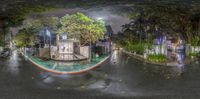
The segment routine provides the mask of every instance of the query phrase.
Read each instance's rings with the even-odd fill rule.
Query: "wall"
[[[44,57],[49,58],[49,48],[39,48],[39,57]]]
[[[0,52],[3,51],[3,47],[0,46]]]
[[[74,45],[73,47],[73,42],[59,42],[59,53],[71,53],[71,55],[74,51],[74,47],[73,49]]]
[[[89,46],[82,46],[84,47],[80,47],[80,54],[88,58],[89,58],[89,54],[90,56],[89,52],[90,54]]]

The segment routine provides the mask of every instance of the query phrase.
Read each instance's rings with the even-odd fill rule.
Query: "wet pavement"
[[[4,59],[0,58],[0,99],[108,99],[131,98],[158,99],[197,99],[200,95],[200,67],[198,63],[191,64],[186,66],[171,67],[165,66],[158,66],[146,64],[136,60],[120,52],[116,52],[114,56],[109,60],[102,64],[100,67],[82,74],[74,75],[59,75],[47,72],[40,69],[35,66],[28,61],[15,51],[14,51],[11,57]]]

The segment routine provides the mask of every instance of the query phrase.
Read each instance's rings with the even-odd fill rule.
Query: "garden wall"
[[[0,52],[3,51],[3,47],[0,46]]]
[[[49,58],[49,48],[39,48],[39,57],[44,57]]]
[[[87,58],[89,58],[89,54],[90,50],[89,52],[89,46],[82,46],[84,47],[80,47],[80,54],[86,57]]]

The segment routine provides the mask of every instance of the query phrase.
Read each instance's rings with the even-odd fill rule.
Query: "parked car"
[[[5,50],[4,48],[2,52],[0,52],[0,57],[9,57],[12,53],[11,49],[7,48],[5,48]]]

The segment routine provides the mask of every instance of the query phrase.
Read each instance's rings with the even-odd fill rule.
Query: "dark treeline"
[[[199,45],[200,43],[200,3],[193,1],[180,1],[170,0],[164,1],[160,0],[162,1],[147,2],[143,3],[136,3],[138,4],[131,7],[135,10],[128,14],[132,21],[128,24],[123,25],[123,36],[119,37],[124,39],[123,40],[118,42],[122,42],[121,46],[122,45],[128,44],[124,42],[128,42],[136,43],[141,42],[153,42],[153,38],[154,39],[159,36],[165,34],[173,36],[178,36],[182,38],[188,43],[194,45]]]

